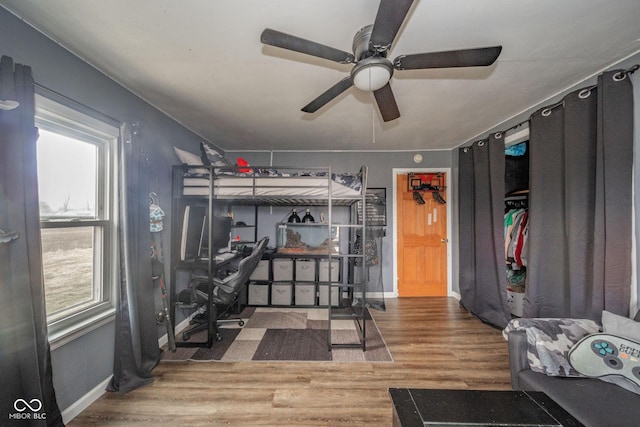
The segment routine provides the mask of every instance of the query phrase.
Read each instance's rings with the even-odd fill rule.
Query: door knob
[[[448,239],[446,238],[441,238],[441,243],[447,243],[448,241]]]

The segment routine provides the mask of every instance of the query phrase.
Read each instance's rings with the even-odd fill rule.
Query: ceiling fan
[[[314,56],[345,64],[354,64],[350,74],[302,108],[302,112],[313,113],[352,86],[361,90],[372,91],[384,122],[396,119],[401,116],[389,82],[395,70],[421,69],[486,66],[493,64],[502,50],[501,46],[428,53],[401,55],[395,58],[393,62],[386,58],[394,39],[414,0],[381,0],[374,23],[363,28],[355,34],[352,47],[353,54],[322,44],[270,29],[265,29],[261,35],[261,42],[265,44]]]

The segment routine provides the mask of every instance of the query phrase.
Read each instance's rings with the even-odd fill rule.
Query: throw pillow
[[[609,334],[599,334],[591,334],[579,341],[569,352],[569,360],[573,369],[585,376],[597,378],[614,384],[640,395],[640,343],[621,337]]]
[[[602,315],[603,332],[614,335],[627,338],[640,343],[640,322],[603,310]]]
[[[220,167],[231,166],[233,165],[223,157],[224,156],[218,152],[216,148],[210,144],[204,141],[202,141],[200,145],[201,151],[201,158],[202,162],[206,165],[211,165]]]

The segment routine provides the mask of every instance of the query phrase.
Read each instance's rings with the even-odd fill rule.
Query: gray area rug
[[[367,362],[393,362],[392,357],[374,321],[368,312],[366,318],[366,351],[356,348],[333,348],[330,352],[327,344],[328,322],[328,310],[321,308],[248,307],[235,317],[241,318],[246,322],[243,327],[233,324],[223,325],[220,329],[222,341],[213,343],[212,348],[179,348],[173,353],[164,348],[162,360],[173,361],[195,360],[200,361],[304,361]],[[355,343],[359,341],[355,322],[351,320],[333,320],[332,325],[332,343]],[[192,335],[192,341],[204,341],[206,337],[203,332]]]

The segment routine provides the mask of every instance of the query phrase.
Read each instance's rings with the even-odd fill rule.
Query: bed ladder
[[[329,252],[328,299],[328,326],[327,343],[329,352],[336,348],[359,348],[366,352],[366,319],[368,315],[366,300],[366,292],[367,272],[364,246],[366,239],[366,173],[362,178],[362,195],[355,202],[361,203],[361,217],[354,210],[354,203],[351,207],[351,217],[350,224],[332,224],[331,170],[329,168],[328,209],[329,236],[335,227],[348,228],[350,238],[348,254],[340,256],[344,262],[348,262],[347,269],[348,273],[345,281],[339,273],[336,282],[332,277],[332,258],[331,251]],[[355,324],[358,340],[353,342],[336,342],[333,335],[333,321],[352,320]],[[360,253],[354,253],[354,240],[357,232],[360,232],[361,246]],[[334,292],[338,292],[338,306],[333,308],[332,297]],[[357,304],[353,304],[355,294],[359,296]],[[344,292],[347,292],[348,298],[342,298]],[[342,274],[346,268],[339,263],[342,268]],[[358,269],[360,274],[355,274]]]

